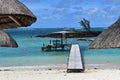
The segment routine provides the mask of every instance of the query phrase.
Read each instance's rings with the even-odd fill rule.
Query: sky
[[[29,27],[32,28],[61,28],[65,27],[72,28],[81,28],[81,25],[78,23],[84,18],[90,21],[91,28],[92,27],[107,27],[114,23],[120,16],[120,0],[18,0],[27,6],[34,14],[37,18],[37,21]]]

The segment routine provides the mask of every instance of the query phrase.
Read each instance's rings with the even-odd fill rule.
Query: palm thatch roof
[[[30,26],[32,23],[36,21],[36,18],[30,10],[23,4],[17,0],[0,0],[0,29],[2,30],[3,29],[14,28],[23,26],[27,27],[25,26]]]
[[[8,34],[2,31],[0,31],[0,46],[3,47],[18,47],[18,46],[15,40]]]
[[[120,17],[116,22],[109,27],[107,28],[109,29],[107,29],[100,34],[89,46],[88,48],[90,49],[101,48],[120,48]]]

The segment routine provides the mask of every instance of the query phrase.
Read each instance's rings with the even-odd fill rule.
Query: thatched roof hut
[[[107,28],[109,29],[107,29],[100,34],[89,46],[89,49],[102,48],[120,48],[120,17],[116,22],[109,27]]]
[[[8,34],[2,31],[0,31],[0,46],[3,47],[18,47],[18,46],[15,40]]]
[[[36,21],[36,18],[30,10],[23,4],[17,0],[0,0],[0,29],[2,30],[3,29],[14,28],[24,26],[22,27],[26,26],[24,27],[29,26],[32,24],[32,23]]]
[[[30,10],[23,4],[17,0],[0,0],[0,30],[12,28],[23,27],[29,26],[34,22],[36,21],[36,18]],[[0,31],[0,46],[9,47],[18,47],[17,43],[15,41],[11,36],[6,33],[2,31]]]

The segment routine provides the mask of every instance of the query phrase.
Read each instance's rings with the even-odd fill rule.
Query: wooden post
[[[64,45],[62,45],[62,51],[64,51]]]
[[[8,16],[11,20],[15,22],[18,26],[21,26],[21,24],[18,20],[11,16]]]

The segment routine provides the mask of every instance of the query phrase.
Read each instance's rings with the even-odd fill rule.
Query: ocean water
[[[69,50],[63,51],[53,51],[45,52],[41,51],[41,46],[42,48],[43,42],[46,46],[48,44],[50,39],[55,39],[53,38],[40,38],[34,37],[40,34],[47,34],[49,33],[64,30],[61,28],[20,28],[18,29],[4,30],[8,33],[16,40],[19,46],[18,48],[12,48],[0,47],[0,67],[4,67],[27,66],[41,66],[56,65],[60,65],[64,64],[67,65],[67,61],[69,53]],[[88,45],[92,42],[84,41],[76,41],[80,38],[71,38],[67,40],[69,41],[67,42],[75,44],[76,43],[80,45],[81,49],[81,51],[83,55],[85,66],[87,68],[120,68],[120,50],[119,48],[109,49],[87,49]],[[95,37],[94,37],[90,37],[88,38],[95,39]]]

